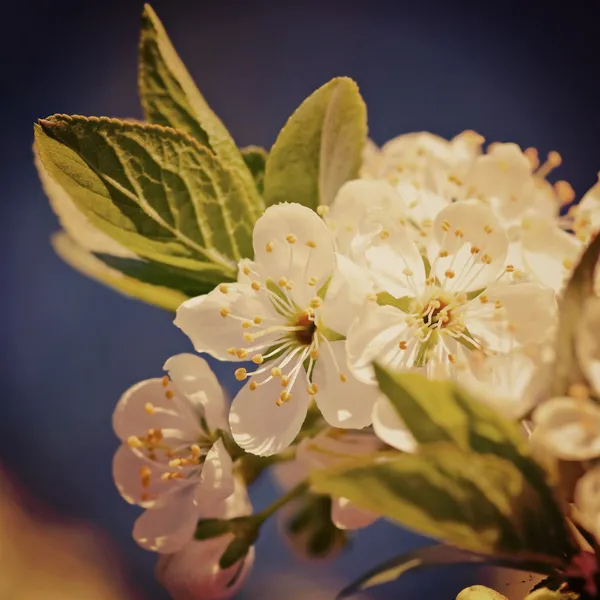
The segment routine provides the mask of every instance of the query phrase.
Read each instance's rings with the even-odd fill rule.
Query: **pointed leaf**
[[[243,188],[211,152],[186,135],[168,128],[101,118],[72,117],[57,115],[41,122],[36,128],[36,143],[42,162],[54,180],[63,188],[90,223],[142,258],[200,272],[205,283],[214,283],[235,278],[237,260],[251,254],[253,221],[248,198]]]
[[[575,337],[581,318],[584,305],[586,301],[594,296],[594,276],[600,253],[600,234],[597,234],[584,252],[567,285],[559,305],[559,322],[555,348],[555,362],[551,381],[549,387],[549,396],[564,396],[572,384],[586,382],[581,369],[578,363],[575,348]]]
[[[262,200],[258,194],[250,173],[236,144],[223,124],[207,104],[173,46],[160,20],[152,8],[146,3],[142,16],[141,34],[139,56],[139,92],[146,117],[149,122],[177,129],[194,137],[202,144],[210,148],[243,184],[250,199],[255,220],[264,210]]]
[[[560,564],[564,560],[565,540],[557,540],[549,528],[540,526],[545,523],[542,506],[535,490],[523,475],[511,462],[490,454],[478,454],[461,450],[450,443],[425,447],[420,454],[405,454],[393,459],[370,457],[311,474],[311,483],[315,492],[349,499],[358,506],[397,521],[409,528],[463,549],[485,554],[506,555],[548,564]]]
[[[64,231],[54,235],[52,239],[52,245],[59,256],[73,268],[85,275],[105,284],[121,293],[167,310],[173,311],[189,297],[180,291],[157,285],[150,284],[128,276],[118,270],[111,268],[101,260],[77,244]]]
[[[330,205],[340,187],[348,180],[358,178],[367,131],[366,108],[355,82],[348,78],[340,77],[332,80],[317,90],[303,102],[290,118],[280,133],[267,158],[264,188],[265,201],[268,206],[282,202],[296,202],[315,209],[321,204]]]

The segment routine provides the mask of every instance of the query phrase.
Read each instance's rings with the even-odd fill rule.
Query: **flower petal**
[[[241,283],[233,283],[221,285],[206,295],[190,299],[182,304],[178,309],[174,323],[190,338],[197,352],[205,352],[220,360],[232,361],[245,360],[247,358],[237,356],[228,351],[232,348],[246,348],[252,344],[242,337],[249,331],[242,326],[243,319],[251,321],[258,315],[264,320],[279,320],[283,318],[275,312],[264,290],[256,291],[249,285]]]
[[[174,480],[162,481],[161,476],[170,470],[166,466],[146,459],[123,443],[118,449],[113,458],[113,479],[120,494],[127,502],[148,508],[155,504],[157,498],[181,486],[181,480]]]
[[[404,452],[414,452],[417,447],[416,441],[400,417],[387,397],[381,396],[375,403],[372,416],[373,428],[376,435],[385,443],[395,448]]]
[[[176,552],[192,540],[198,519],[198,508],[195,501],[196,485],[188,484],[172,492],[161,496],[152,507],[145,511],[134,523],[133,536],[137,543],[145,549],[164,554]]]
[[[211,448],[207,454],[203,465],[196,496],[198,505],[204,505],[219,504],[233,494],[235,489],[232,460],[225,447],[222,439],[219,439]]]
[[[600,406],[592,401],[587,401],[565,397],[552,399],[542,404],[535,412],[533,416],[537,438],[550,452],[558,458],[565,460],[586,460],[600,456]]]
[[[253,241],[256,268],[264,280],[269,279],[276,281],[285,276],[295,284],[290,294],[300,306],[305,306],[315,292],[304,283],[313,278],[317,281],[313,289],[319,290],[330,277],[335,267],[334,246],[333,234],[319,216],[312,210],[299,204],[284,203],[269,207],[257,221],[254,228]]]
[[[380,515],[359,507],[346,498],[336,498],[332,500],[331,515],[331,519],[335,526],[340,529],[349,530],[355,530],[367,527],[377,520]]]
[[[347,369],[345,341],[339,341],[324,344],[321,348],[319,356],[314,369],[312,380],[318,387],[318,391],[315,397],[316,402],[324,418],[331,426],[347,429],[359,429],[370,425],[373,405],[379,393],[378,388],[373,385],[366,384],[356,379]]]
[[[347,361],[351,372],[361,381],[368,384],[375,384],[375,378],[372,364],[377,359],[385,365],[391,365],[398,355],[398,344],[407,328],[405,320],[405,313],[394,307],[388,306],[379,306],[374,303],[370,303],[350,328],[346,341]]]
[[[204,416],[212,432],[219,429],[227,432],[229,427],[227,418],[228,408],[223,391],[215,375],[206,361],[201,357],[187,353],[182,353],[168,359],[163,368],[167,370],[176,388],[192,407],[194,413],[197,418]]]
[[[220,558],[233,538],[231,534],[223,536],[201,541],[191,541],[175,554],[168,556],[162,556],[159,560],[156,571],[158,581],[166,588],[173,600],[223,600],[231,597],[238,593],[244,584],[254,562],[254,547],[251,547],[242,564],[237,563],[225,570],[220,569],[219,564]],[[233,584],[229,585],[232,580],[236,580]]]
[[[537,224],[524,231],[522,239],[522,246],[523,260],[526,268],[539,282],[557,292],[561,290],[575,263],[582,247],[581,243],[575,237],[560,229],[554,224]]]
[[[576,352],[583,370],[590,384],[598,395],[600,392],[600,340],[598,336],[600,329],[600,299],[594,298],[585,303],[581,320],[577,333],[576,340]]]
[[[167,396],[168,389],[164,386],[161,379],[149,379],[141,382],[131,387],[123,394],[118,403],[113,414],[113,427],[116,434],[124,443],[132,436],[145,436],[150,429],[169,429],[171,435],[181,440],[188,441],[195,440],[201,430],[197,420],[190,418],[193,414],[187,407],[187,403],[176,395],[172,397]]]
[[[229,418],[232,435],[237,444],[246,451],[260,456],[268,456],[280,452],[289,446],[298,434],[305,419],[310,399],[305,385],[298,381],[291,391],[291,399],[280,406],[276,403],[283,389],[279,378],[274,378],[252,391],[247,383],[233,400]]]
[[[327,328],[345,336],[353,321],[357,318],[359,310],[363,307],[373,290],[373,285],[370,279],[368,271],[341,254],[336,254],[336,269],[329,284],[320,316]]]

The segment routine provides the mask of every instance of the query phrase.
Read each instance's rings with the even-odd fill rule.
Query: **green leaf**
[[[125,122],[104,118],[91,118],[56,115],[40,122],[35,128],[36,144],[41,160],[51,176],[65,191],[91,224],[142,258],[196,272],[204,283],[215,285],[222,281],[235,279],[237,261],[242,257],[251,256],[253,219],[249,200],[244,189],[212,153],[185,134],[160,126]]]
[[[257,188],[260,194],[263,193],[266,162],[269,153],[263,148],[258,146],[248,146],[241,150],[243,159],[251,173]]]
[[[315,209],[321,204],[330,205],[340,187],[349,180],[358,178],[367,131],[365,104],[354,81],[343,76],[332,80],[317,90],[303,102],[290,118],[279,134],[269,154],[266,165],[264,191],[266,204],[271,205],[283,202],[296,202]]]
[[[410,312],[412,307],[414,303],[414,299],[408,296],[397,298],[393,296],[388,292],[383,291],[377,294],[377,303],[382,306],[390,305],[397,308],[402,311],[407,313]]]
[[[70,266],[83,274],[103,283],[123,294],[174,312],[180,304],[189,297],[180,291],[163,286],[151,284],[126,275],[122,272],[110,267],[100,259],[77,244],[64,231],[54,235],[52,239],[52,245],[59,256]],[[145,270],[144,264],[140,264],[138,269]]]
[[[198,522],[194,536],[195,539],[200,540],[204,540],[220,536],[230,532],[231,530],[231,521],[220,519],[203,519]]]
[[[388,398],[419,444],[424,447],[430,444],[449,443],[464,451],[494,455],[508,460],[523,474],[536,493],[531,508],[540,515],[529,523],[531,528],[546,531],[553,540],[552,547],[560,554],[568,554],[574,551],[561,509],[548,482],[548,475],[530,455],[530,449],[523,436],[518,424],[507,419],[489,407],[475,399],[453,382],[447,381],[430,381],[421,375],[412,373],[395,373],[376,364],[375,371],[380,389]]]
[[[575,337],[581,318],[584,305],[586,301],[594,296],[594,275],[600,254],[600,234],[597,234],[584,252],[567,285],[559,305],[559,321],[555,347],[556,356],[548,392],[552,396],[565,396],[571,384],[584,383],[585,379],[577,360],[577,355],[575,349]]]
[[[230,168],[234,177],[239,180],[246,190],[255,219],[262,214],[264,207],[251,175],[239,150],[226,128],[209,106],[195,84],[172,44],[161,22],[152,8],[146,3],[142,16],[141,34],[139,56],[139,92],[146,117],[149,122],[173,128],[189,134],[195,138],[203,145],[211,149],[226,167]]]
[[[374,458],[358,460],[311,474],[311,483],[315,492],[349,499],[359,506],[397,521],[409,528],[447,543],[472,552],[512,557],[521,560],[533,561],[550,566],[562,565],[564,548],[558,542],[546,522],[535,489],[514,464],[498,456],[464,451],[451,444],[438,444],[421,450],[419,454],[404,454],[392,459]]]
[[[235,537],[229,544],[220,559],[219,564],[220,568],[224,570],[231,567],[246,556],[253,542],[243,537]]]

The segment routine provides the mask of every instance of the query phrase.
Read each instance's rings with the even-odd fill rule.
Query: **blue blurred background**
[[[0,314],[3,343],[1,367],[0,463],[40,500],[62,515],[90,522],[110,535],[134,599],[157,600],[167,598],[152,576],[155,556],[138,548],[129,535],[137,511],[119,498],[111,479],[111,458],[117,444],[111,429],[111,411],[121,392],[134,382],[159,374],[166,357],[191,347],[167,313],[123,297],[74,272],[55,256],[47,240],[58,224],[42,192],[31,160],[33,120],[54,113],[141,117],[136,88],[137,37],[141,0],[107,0],[94,2],[22,0],[3,7],[3,30],[0,40],[3,86],[0,149],[3,221],[0,279],[2,287]],[[559,173],[580,195],[594,183],[600,164],[600,57],[592,2],[472,2],[462,1],[264,2],[155,0],[153,5],[203,93],[241,145],[253,143],[269,147],[290,113],[313,90],[336,74],[356,78],[368,106],[371,137],[379,144],[400,133],[425,129],[449,137],[465,129],[475,129],[491,141],[509,141],[562,153],[564,163]],[[343,583],[388,556],[425,543],[421,538],[380,523],[358,536],[352,550],[329,565],[298,563],[285,547],[271,523],[258,544],[257,561],[245,599],[262,585],[261,597],[280,599],[268,592],[268,573],[290,571],[301,579],[317,580],[328,573]],[[404,583],[375,590],[373,599],[450,598],[478,576],[455,569],[408,577]],[[266,479],[253,491],[254,506],[265,506],[275,492]],[[232,391],[236,383],[217,367]]]

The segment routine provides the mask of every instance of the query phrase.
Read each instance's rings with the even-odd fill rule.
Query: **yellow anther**
[[[190,447],[190,450],[193,457],[197,459],[198,458],[201,456],[201,450],[199,446],[195,444]]]
[[[165,397],[170,400],[171,399],[173,399],[175,395],[173,391],[171,390],[167,390],[165,393]]]
[[[309,305],[312,308],[316,309],[321,307],[323,303],[322,299],[320,297],[316,296],[310,300]]]
[[[247,376],[247,371],[245,368],[241,367],[241,368],[236,369],[234,373],[235,377],[238,381],[243,381]]]
[[[223,307],[220,309],[220,313],[223,318],[224,318],[230,315],[231,312],[229,308],[227,307]]]
[[[314,360],[318,359],[319,353],[317,349],[312,349],[310,353],[310,358],[311,358]]]
[[[479,296],[479,299],[482,304],[485,304],[489,302],[489,298],[487,295],[483,294]]]
[[[180,479],[184,478],[184,474],[183,473],[175,472],[167,472],[169,473],[164,473],[160,476],[163,481],[167,481],[173,479]]]
[[[177,467],[182,466],[183,462],[182,459],[178,458],[172,460],[168,462],[169,467]]]
[[[339,376],[341,382],[347,382],[347,377],[344,373],[340,373]]]
[[[147,487],[150,485],[151,471],[149,467],[147,466],[142,466],[140,469],[140,474],[141,482],[143,487]]]
[[[279,397],[282,402],[287,402],[292,398],[291,393],[288,392],[284,390],[284,391],[281,392],[280,397]]]
[[[528,147],[530,148],[525,149],[524,153],[527,159],[529,160],[532,170],[536,170],[540,164],[539,158],[539,154],[537,149],[533,147]]]
[[[251,286],[253,290],[258,291],[261,289],[261,286],[259,282],[257,281],[252,281]]]
[[[242,270],[243,272],[246,276],[250,275],[251,271],[251,270],[248,266],[244,266]]]
[[[315,286],[317,282],[317,279],[315,277],[311,277],[310,279],[309,277],[308,284],[310,286]]]
[[[403,340],[401,341],[400,341],[398,345],[401,350],[406,350],[407,348],[407,342]]]
[[[257,315],[253,317],[253,323],[257,325],[261,324],[263,320],[263,318],[262,317]]]
[[[489,235],[490,234],[494,231],[493,230],[492,226],[488,224],[489,225],[485,225],[483,229],[485,233]]]
[[[408,277],[413,276],[414,273],[413,272],[410,268],[404,268],[402,272],[404,275]]]
[[[230,347],[227,349],[227,353],[230,355],[235,356],[236,354],[236,349],[234,347]]]
[[[147,402],[144,407],[145,411],[150,415],[154,414],[155,412],[155,408],[153,404],[149,402]]]
[[[442,230],[446,232],[450,230],[451,225],[449,221],[445,220],[443,222],[442,220],[441,226]]]
[[[229,289],[229,287],[228,285],[223,283],[219,285],[219,291],[224,294],[228,293]]]
[[[251,360],[256,364],[262,364],[264,361],[264,359],[262,355],[261,354],[257,354],[253,356]]]
[[[445,271],[445,276],[450,279],[453,279],[455,276],[455,272],[449,269]]]
[[[560,201],[563,205],[569,204],[574,201],[575,197],[575,192],[571,185],[566,181],[562,180],[555,182],[554,187],[555,191]]]
[[[285,387],[289,384],[289,377],[286,375],[282,375],[281,378],[281,384],[284,388]]]
[[[246,358],[248,355],[248,351],[243,348],[237,348],[235,352],[236,356],[241,359]]]
[[[318,392],[318,388],[317,384],[313,383],[312,383],[307,387],[307,391],[309,395],[314,395]]]
[[[129,436],[127,440],[127,444],[132,448],[137,448],[142,447],[142,443],[140,439],[136,436]]]
[[[488,254],[484,254],[481,258],[481,260],[483,263],[488,265],[491,264],[492,260],[492,259]]]
[[[427,287],[428,286],[434,285],[435,281],[435,278],[431,276],[427,278],[425,283],[426,283]]]
[[[499,309],[503,307],[503,304],[500,299],[499,301],[498,299],[494,301],[494,307],[497,309]]]
[[[460,228],[456,228],[454,233],[455,237],[459,238],[463,238],[464,236],[464,231]]]
[[[252,327],[254,321],[246,320],[242,322],[242,327],[246,329]]]
[[[311,240],[310,240],[306,242],[306,245],[311,248],[316,248],[317,245],[315,241]]]
[[[281,368],[277,367],[273,367],[271,370],[271,376],[274,377],[279,377],[282,375],[282,371]]]
[[[281,277],[278,281],[278,285],[283,288],[287,286],[288,282],[288,281],[287,277]]]
[[[272,252],[274,247],[274,243],[271,241],[270,241],[266,244],[265,248],[267,253],[268,252],[270,253]]]
[[[471,246],[470,253],[473,255],[478,254],[482,251],[481,250],[479,247],[475,246]]]
[[[254,391],[257,387],[257,385],[255,381],[250,381],[249,383],[249,387],[250,391]]]
[[[297,241],[297,239],[295,235],[290,233],[285,238],[288,243],[293,244]]]
[[[161,382],[163,387],[166,387],[169,383],[169,378],[166,374],[164,377],[163,375]]]
[[[564,268],[568,270],[572,269],[574,265],[574,261],[573,260],[568,258],[565,258],[562,260],[562,264]]]
[[[440,258],[444,258],[448,257],[449,254],[447,250],[443,249],[439,251],[438,255]]]
[[[387,239],[390,235],[390,234],[389,230],[385,229],[383,229],[379,234],[381,239],[383,240]]]
[[[510,264],[508,265],[506,265],[505,270],[507,273],[512,273],[516,270],[515,269],[514,265]]]
[[[250,333],[246,332],[242,336],[244,340],[248,342],[252,342],[254,339],[254,335]]]
[[[552,151],[548,154],[547,161],[553,168],[556,167],[560,166],[562,163],[562,158],[560,154],[556,151]]]
[[[450,182],[460,186],[463,183],[461,179],[454,175],[450,175],[449,174],[448,179]]]
[[[316,211],[319,216],[322,216],[326,215],[329,211],[329,207],[324,205],[319,205],[316,210]]]

